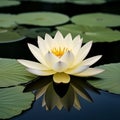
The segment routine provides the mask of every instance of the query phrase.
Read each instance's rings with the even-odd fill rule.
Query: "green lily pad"
[[[101,4],[107,2],[107,0],[29,0],[32,1],[42,2],[53,3],[58,3],[56,4],[61,3],[65,3],[66,2],[76,4]]]
[[[111,93],[120,94],[120,63],[111,63],[113,64],[108,64],[99,66],[98,68],[101,68],[105,70],[104,72],[95,76],[96,77],[97,77],[96,79],[92,80],[92,79],[87,81],[89,82],[89,83],[95,87],[103,90],[111,92]],[[100,79],[97,79],[98,78]]]
[[[5,7],[10,6],[19,5],[21,3],[19,1],[9,0],[1,0],[0,3],[0,7]]]
[[[2,28],[6,27],[5,28],[9,27],[13,27],[16,26],[15,19],[15,15],[9,14],[0,14],[0,27],[4,27]]]
[[[25,67],[20,64],[14,59],[10,59],[0,58],[0,87],[4,87],[16,85],[24,83],[28,83],[26,82],[33,80],[35,77],[36,79],[36,76],[32,74],[30,74],[30,73],[26,71]]]
[[[52,26],[61,24],[65,23],[69,21],[69,17],[66,15],[60,13],[52,12],[30,12],[28,13],[22,13],[17,15],[16,18],[16,22],[19,24],[36,25],[39,26]]]
[[[81,25],[96,26],[110,26],[108,27],[116,26],[120,26],[120,15],[111,14],[103,13],[87,13],[89,14],[84,14],[76,15],[71,18],[71,21],[76,24]]]
[[[59,27],[55,27],[63,33],[63,35],[69,34],[67,33],[71,33],[73,37],[74,37],[79,34],[83,37],[84,41],[85,42],[89,42],[87,41],[93,40],[95,42],[111,42],[115,41],[120,40],[120,32],[118,31],[103,27],[95,27],[83,26],[71,24],[67,24],[69,25],[64,25]]]
[[[16,32],[12,31],[8,29],[0,29],[0,43],[4,43],[15,42],[21,40],[22,40],[26,37],[22,35],[21,35]]]
[[[7,119],[15,116],[21,113],[22,113],[23,110],[26,110],[31,107],[32,102],[34,99],[34,95],[31,93],[23,93],[23,91],[24,87],[20,86],[16,86],[18,87],[4,88],[0,89],[0,119]]]
[[[67,1],[75,4],[102,4],[108,1],[104,0],[69,0]]]
[[[65,0],[30,0],[33,1],[43,2],[52,3],[63,3],[67,1]]]

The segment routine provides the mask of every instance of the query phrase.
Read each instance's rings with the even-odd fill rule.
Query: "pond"
[[[120,0],[98,0],[94,1],[84,0],[57,0],[59,1],[51,0],[5,0],[0,2],[0,67],[1,65],[0,72],[0,119],[21,120],[35,120],[44,119],[46,120],[51,119],[55,120],[66,119],[74,120],[76,119],[87,120],[91,119],[98,120],[120,120],[120,76],[119,74],[120,64],[120,6],[119,8]],[[88,58],[95,56],[99,61],[95,60],[94,63],[96,64],[88,63],[94,67],[98,66],[99,69],[104,69],[103,73],[90,77],[84,77],[84,75],[81,77],[75,76],[71,76],[75,73],[70,74],[70,82],[64,83],[67,81],[61,80],[63,83],[57,83],[54,76],[37,76],[27,71],[26,68],[17,62],[16,59],[23,59],[28,60],[37,61],[35,53],[32,48],[32,45],[38,46],[37,41],[37,35],[41,36],[44,40],[45,35],[46,36],[45,40],[50,37],[45,34],[47,33],[52,37],[57,34],[65,36],[69,33],[71,33],[73,40],[78,35],[83,36],[83,41],[82,46],[87,46],[86,49],[91,49],[88,50],[89,54],[84,56]],[[71,51],[66,46],[71,46],[69,41],[64,48],[60,47],[56,48],[56,43],[47,43],[54,47],[50,52],[51,52],[59,58],[65,53]],[[66,80],[66,72],[59,75],[64,75]],[[50,61],[50,55],[46,61]],[[72,59],[68,59],[68,63],[73,64],[69,61]],[[79,45],[75,44],[74,48]],[[94,43],[90,43],[91,39]],[[89,62],[93,61],[91,59]],[[60,76],[59,78],[64,78]],[[79,54],[82,56],[82,53]],[[58,71],[58,73],[62,71]],[[70,41],[69,35],[68,36]]]

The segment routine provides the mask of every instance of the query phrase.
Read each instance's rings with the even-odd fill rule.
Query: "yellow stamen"
[[[59,47],[57,48],[53,48],[51,51],[52,53],[58,57],[64,56],[62,55],[69,50],[67,49],[69,48],[63,48]]]

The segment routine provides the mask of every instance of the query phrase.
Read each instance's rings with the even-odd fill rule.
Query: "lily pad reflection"
[[[77,77],[71,77],[71,82],[67,84],[62,84],[64,83],[57,84],[53,82],[52,77],[53,76],[48,76],[50,77],[41,77],[37,78],[37,80],[33,82],[26,85],[25,92],[32,91],[35,93],[36,99],[37,101],[37,99],[42,97],[42,107],[45,107],[46,110],[51,110],[56,107],[60,110],[62,110],[64,108],[68,110],[69,112],[72,107],[73,107],[79,110],[81,109],[81,106],[79,96],[88,101],[89,102],[93,102],[93,101],[88,92],[86,91],[90,90],[98,94],[100,94],[99,93],[96,88],[95,88],[88,83],[84,80],[81,79]]]

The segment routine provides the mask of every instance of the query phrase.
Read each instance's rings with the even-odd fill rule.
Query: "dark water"
[[[60,111],[57,109],[55,109],[51,111],[46,111],[43,107],[42,109],[41,102],[42,102],[41,98],[36,101],[32,106],[33,107],[29,110],[24,112],[20,115],[11,119],[12,120],[50,120],[48,119],[57,120],[65,119],[74,120],[78,119],[81,120],[120,120],[120,95],[111,94],[107,92],[101,91],[99,92],[102,94],[96,94],[92,92],[88,91],[94,102],[90,103],[81,98],[80,101],[82,107],[83,108],[79,111],[74,108],[72,108],[70,112],[64,109]],[[66,14],[70,16],[81,13],[100,12],[105,12],[109,13],[120,14],[120,3],[119,1],[117,2],[109,3],[101,5],[94,5],[88,6],[90,5],[82,5],[62,4],[58,5],[54,4],[49,4],[26,2],[17,7],[8,7],[7,9],[3,8],[0,8],[0,12],[7,13],[18,13],[32,11],[53,11],[62,13]],[[90,52],[89,56],[97,55],[98,54],[102,54],[103,56],[101,60],[96,64],[94,65],[98,65],[108,63],[115,63],[120,62],[120,43],[118,40],[117,42],[109,43],[97,43],[93,44],[93,46]],[[0,44],[0,57],[5,58],[17,58],[15,59],[21,58],[35,60],[30,52],[27,47],[27,42],[29,42],[34,44],[37,42],[30,39],[25,39],[24,41],[16,42],[12,43]]]
[[[64,119],[69,120],[120,120],[120,96],[112,94],[111,94],[101,91],[101,95],[97,95],[89,92],[94,101],[94,103],[89,103],[82,99],[80,100],[81,102],[82,109],[79,111],[73,108],[70,112],[67,111],[63,109],[64,110],[60,111],[57,109],[55,109],[51,111],[47,111],[43,108],[41,106],[41,99],[39,99],[33,104],[33,108],[31,110],[24,112],[21,116],[11,119],[12,120],[63,120],[61,119],[66,120]]]

